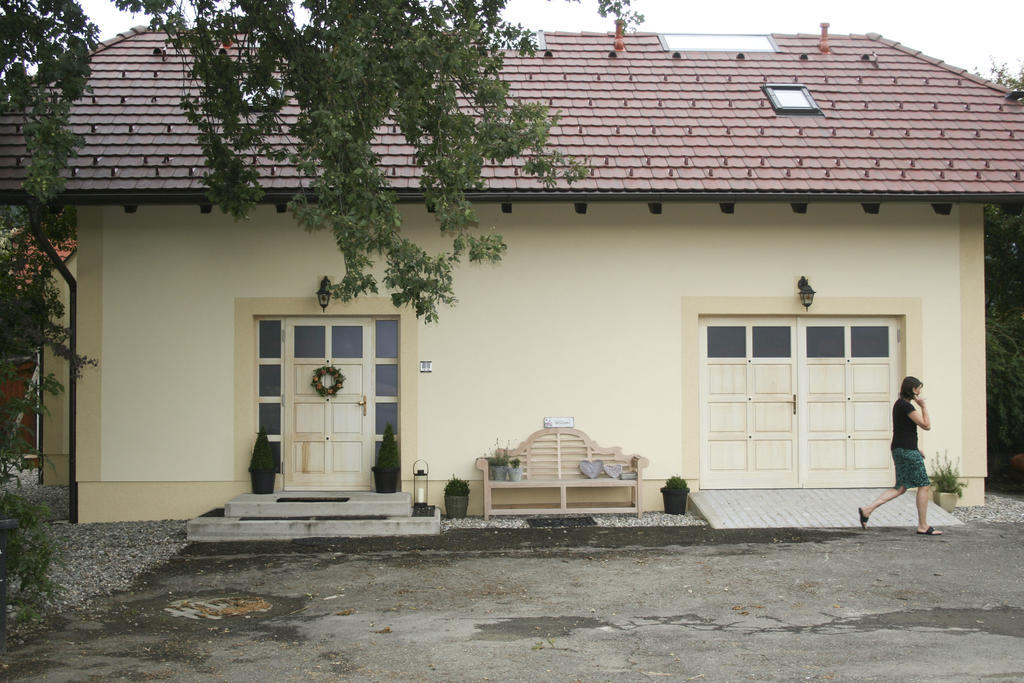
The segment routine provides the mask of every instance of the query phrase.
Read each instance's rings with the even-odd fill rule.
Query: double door
[[[707,318],[700,326],[702,366],[700,384],[701,430],[701,488],[776,488],[888,486],[894,481],[889,447],[891,425],[890,408],[898,387],[900,333],[897,319],[885,319],[763,318]]]

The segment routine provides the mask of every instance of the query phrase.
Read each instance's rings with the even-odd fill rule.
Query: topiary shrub
[[[684,489],[689,489],[686,480],[679,476],[673,476],[666,480],[664,488],[677,490]]]
[[[250,462],[249,472],[259,471],[276,470],[272,450],[265,430],[261,425],[253,450]]]
[[[380,469],[398,469],[400,466],[399,451],[397,443],[391,423],[389,421],[386,426],[377,459],[377,467]]]
[[[453,475],[448,481],[445,486],[444,491],[444,496],[469,496],[469,486],[468,482]]]

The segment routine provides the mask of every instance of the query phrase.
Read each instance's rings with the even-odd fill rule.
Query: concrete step
[[[418,535],[436,535],[440,533],[440,510],[435,507],[433,517],[414,517],[409,515],[390,517],[339,518],[335,517],[283,518],[200,517],[187,522],[187,540],[197,542],[213,542],[287,540],[306,538]]]
[[[407,492],[381,494],[365,491],[283,491],[270,494],[242,494],[225,504],[224,518],[280,518],[341,517],[410,517],[412,512],[411,495]]]

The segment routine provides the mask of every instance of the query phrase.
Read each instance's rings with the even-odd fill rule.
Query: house
[[[85,371],[79,388],[77,470],[81,521],[192,517],[248,490],[247,464],[258,425],[266,426],[282,463],[279,488],[325,490],[368,489],[375,446],[389,421],[400,439],[405,488],[417,458],[430,463],[430,502],[440,502],[442,483],[452,474],[474,481],[474,459],[498,443],[518,443],[550,418],[568,418],[597,441],[648,457],[646,504],[660,509],[657,490],[670,475],[682,474],[694,489],[891,486],[889,410],[904,374],[923,378],[935,427],[921,438],[924,454],[948,453],[968,482],[964,503],[982,503],[986,471],[983,204],[1024,202],[1024,108],[1017,94],[877,35],[688,36],[628,34],[620,51],[609,34],[544,34],[536,57],[509,55],[505,72],[516,96],[547,103],[563,115],[552,143],[589,163],[589,178],[550,190],[512,166],[487,168],[488,190],[474,195],[482,229],[501,232],[510,248],[500,266],[462,266],[455,277],[459,304],[428,326],[381,295],[319,307],[314,293],[324,275],[337,282],[344,267],[330,236],[299,231],[282,205],[295,189],[295,173],[264,167],[267,201],[244,223],[209,210],[200,180],[204,160],[177,106],[183,86],[181,64],[159,34],[137,28],[101,45],[93,54],[92,92],[75,108],[74,125],[87,141],[69,171],[65,200],[78,206],[79,350],[100,362]],[[438,239],[401,137],[382,130],[380,143],[402,201],[405,232],[428,246]],[[0,129],[0,201],[17,201],[20,163],[17,132],[6,122]],[[348,380],[330,406],[308,387],[312,371],[326,362],[340,367]],[[816,294],[802,304],[800,282]],[[477,485],[469,509],[481,509]]]

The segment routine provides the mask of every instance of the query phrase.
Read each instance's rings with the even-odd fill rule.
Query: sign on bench
[[[581,430],[565,428],[549,428],[536,431],[508,454],[511,459],[518,458],[523,468],[522,480],[516,481],[494,481],[489,478],[489,464],[486,458],[477,458],[476,465],[483,473],[483,510],[485,520],[493,514],[510,515],[545,514],[555,512],[594,513],[621,512],[642,514],[642,499],[643,469],[649,464],[646,457],[623,454],[621,447],[600,447]],[[558,502],[536,502],[514,503],[504,500],[511,497],[510,492],[503,494],[501,504],[495,504],[492,493],[497,489],[530,489],[557,492]],[[582,490],[626,489],[628,500],[570,500],[567,489]],[[581,471],[581,462],[586,470],[597,476],[591,477]]]

